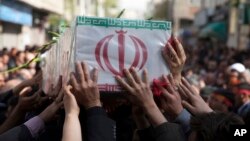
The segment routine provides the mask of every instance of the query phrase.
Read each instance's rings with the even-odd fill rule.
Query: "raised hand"
[[[160,88],[163,93],[160,99],[161,108],[163,108],[164,112],[172,119],[174,119],[180,114],[183,109],[183,107],[181,101],[182,101],[180,96],[176,89],[175,88],[174,83],[174,79],[172,75],[170,74],[167,78],[164,74],[163,76],[163,80],[169,85],[166,87],[165,88],[158,84],[157,86]]]
[[[183,79],[182,77],[181,82],[178,87],[179,94],[180,94],[183,100],[182,103],[185,108],[194,115],[202,114],[204,113],[208,113],[213,111],[197,92],[189,83],[184,77]]]
[[[14,109],[10,114],[8,117],[0,127],[0,134],[20,124],[22,124],[21,123],[25,117],[26,112],[32,111],[33,110],[39,107],[42,103],[48,99],[45,97],[41,97],[40,95],[42,91],[41,89],[36,92],[31,96],[29,96],[30,92],[31,92],[31,88],[29,88],[25,90],[24,89],[22,93],[21,91],[19,98],[18,96],[18,103]]]
[[[185,52],[182,45],[175,36],[174,38],[174,42],[173,42],[175,46],[174,47],[169,43],[168,42],[166,46],[163,50],[162,53],[165,60],[168,66],[170,71],[175,79],[175,80],[177,84],[180,83],[181,79],[181,73],[183,69],[184,63],[185,65],[186,57]]]
[[[65,113],[65,118],[63,130],[63,134],[62,141],[82,141],[81,129],[80,122],[78,117],[79,115],[80,109],[78,105],[74,95],[70,91],[72,87],[69,84],[68,86],[64,86],[64,98],[63,98]]]
[[[25,80],[21,83],[15,87],[13,89],[13,91],[12,89],[14,95],[19,95],[22,90],[26,87],[27,87],[39,84],[41,82],[42,78],[42,73],[41,71],[31,79],[27,80]]]
[[[39,107],[47,98],[45,97],[41,97],[40,95],[42,92],[42,90],[40,89],[32,95],[30,96],[27,95],[30,94],[31,90],[31,88],[29,88],[20,93],[19,100],[18,98],[18,103],[16,108],[19,108],[17,109],[23,112],[26,112],[31,111]]]
[[[97,84],[98,76],[98,70],[95,68],[93,72],[93,79],[91,79],[88,68],[86,63],[82,62],[82,63],[77,62],[76,65],[76,75],[75,73],[71,73],[71,79],[70,77],[71,84],[73,87],[73,92],[79,104],[85,107],[86,109],[97,106],[101,106],[100,97],[100,96]],[[77,79],[78,78],[80,79]]]
[[[51,93],[50,91],[49,96],[53,97],[55,100],[62,88],[62,76],[60,75],[58,79],[58,81],[55,87],[52,85],[51,88]]]
[[[150,87],[147,71],[145,70],[144,69],[142,74],[143,76],[143,80],[139,77],[134,68],[131,68],[131,72],[129,72],[126,68],[124,71],[126,77],[128,82],[124,81],[120,76],[116,76],[116,80],[128,91],[129,91],[129,99],[132,104],[137,106],[141,107],[149,119],[151,123],[153,126],[157,126],[167,121],[160,111],[155,102],[153,98],[153,95],[151,90]]]
[[[64,99],[63,97],[64,107],[66,115],[74,115],[78,116],[80,111],[80,110],[75,97],[71,92],[70,89],[72,88],[69,84],[68,86],[64,86]]]
[[[128,90],[130,94],[129,99],[131,99],[130,102],[132,102],[134,104],[142,107],[147,106],[154,105],[155,103],[153,98],[153,94],[150,88],[150,86],[148,78],[147,70],[143,70],[142,76],[143,80],[138,76],[134,68],[131,68],[131,72],[129,72],[126,68],[124,71],[126,77],[128,81],[129,82],[124,81],[120,76],[116,76],[116,80],[127,90]]]
[[[48,122],[52,120],[55,116],[57,112],[63,105],[63,89],[61,89],[55,100],[42,112],[39,115],[39,116],[44,122]]]

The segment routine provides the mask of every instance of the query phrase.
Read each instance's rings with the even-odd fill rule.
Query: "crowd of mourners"
[[[44,93],[42,89],[42,72],[38,64],[33,63],[26,67],[13,72],[4,72],[4,71],[21,65],[33,58],[35,54],[36,47],[26,47],[25,51],[20,51],[15,48],[9,50],[6,48],[0,49],[0,94],[0,141],[31,141],[35,140],[42,141],[55,141],[59,140],[68,141],[143,141],[227,141],[232,139],[230,128],[234,125],[250,125],[250,74],[248,69],[250,68],[250,61],[249,50],[237,50],[233,48],[228,48],[221,43],[205,40],[198,40],[195,46],[186,45],[183,40],[184,48],[179,40],[174,37],[173,42],[169,42],[162,50],[162,56],[166,63],[166,67],[170,70],[170,74],[165,74],[152,84],[149,79],[150,75],[145,68],[140,76],[133,67],[124,70],[124,78],[115,75],[117,82],[126,90],[118,94],[109,94],[100,92],[97,85],[98,77],[98,69],[89,72],[87,63],[83,62],[76,62],[75,72],[70,73],[70,79],[67,85],[62,85],[62,77],[59,78],[58,82],[49,93]]]
[[[0,72],[3,72],[1,73],[0,74],[0,92],[2,92],[7,91],[7,90],[12,88],[23,81],[23,80],[32,79],[36,72],[36,63],[31,63],[28,67],[21,69],[17,70],[19,71],[14,71],[10,73],[2,73],[6,71],[6,70],[10,70],[17,67],[22,65],[26,63],[35,57],[36,51],[38,47],[39,46],[32,46],[34,47],[28,46],[26,46],[24,51],[18,50],[18,49],[14,47],[9,50],[5,47],[4,46],[1,50],[0,48]]]

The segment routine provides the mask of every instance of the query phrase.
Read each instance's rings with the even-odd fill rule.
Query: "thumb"
[[[40,95],[42,91],[42,89],[39,89],[39,90],[35,92],[32,96],[28,97],[28,98],[32,100],[36,100],[37,97],[39,100],[40,96]]]
[[[57,103],[58,103],[63,100],[64,94],[65,92],[63,88],[59,91],[59,93],[56,98],[55,101]]]
[[[32,90],[32,88],[30,87],[26,87],[23,89],[22,90],[19,95],[23,97],[27,96]]]
[[[71,85],[66,85],[68,86],[64,86],[64,90],[65,94],[69,96],[73,95],[70,90],[72,87]]]

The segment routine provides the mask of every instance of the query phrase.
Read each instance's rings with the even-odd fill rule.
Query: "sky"
[[[152,1],[150,0],[119,0],[118,5],[119,8],[122,9],[126,9],[126,10],[123,16],[125,18],[136,18],[143,19],[144,17],[144,15],[147,10],[147,5],[149,1]]]

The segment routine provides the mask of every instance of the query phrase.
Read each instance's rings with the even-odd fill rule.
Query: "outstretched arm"
[[[71,74],[71,81],[73,88],[74,94],[79,104],[83,106],[86,110],[87,117],[86,124],[86,136],[88,141],[101,141],[106,140],[111,141],[115,141],[116,137],[116,126],[114,121],[109,118],[108,117],[105,111],[102,107],[100,99],[100,96],[97,84],[98,74],[98,70],[94,68],[93,74],[93,78],[91,78],[89,73],[87,64],[83,62],[81,63],[77,62],[79,63],[76,63],[76,74]]]
[[[71,90],[70,92],[71,86],[64,86],[64,102],[65,114],[65,118],[63,130],[63,136],[62,141],[80,141],[82,140],[81,129],[79,118],[78,118],[80,110],[78,105],[77,104],[76,100],[74,96],[71,92]]]
[[[167,44],[163,50],[162,52],[163,58],[164,58],[166,63],[168,66],[171,73],[175,79],[175,83],[178,84],[181,82],[181,73],[183,69],[184,65],[186,61],[186,57],[184,49],[182,45],[175,36],[173,39],[173,43],[172,44],[168,43]]]
[[[213,112],[213,111],[209,106],[195,90],[184,77],[183,79],[182,77],[180,85],[178,87],[179,94],[180,94],[183,100],[182,99],[182,104],[188,111],[194,115],[197,115],[207,113]]]
[[[129,91],[129,95],[128,96],[130,97],[132,104],[140,106],[144,111],[148,118],[151,124],[155,127],[162,124],[162,123],[167,122],[167,121],[157,106],[153,98],[153,95],[150,86],[148,76],[148,74],[146,70],[143,71],[143,79],[140,78],[136,72],[134,68],[131,68],[131,72],[130,72],[126,69],[124,70],[126,78],[127,78],[128,82],[124,81],[120,76],[116,76],[117,81],[125,88]]]
[[[130,73],[127,69],[124,72],[128,82],[125,81],[118,76],[116,78],[119,83],[126,89],[131,93],[127,96],[129,96],[131,100],[130,100],[132,104],[140,106],[144,111],[150,122],[153,127],[153,139],[157,141],[167,140],[171,140],[180,141],[184,140],[184,135],[181,129],[178,124],[171,123],[167,122],[167,121],[157,106],[153,98],[153,95],[150,86],[147,72],[145,69],[143,72],[143,79],[140,78],[137,74],[134,68],[132,68]]]
[[[19,97],[18,99],[18,103],[15,107],[13,111],[12,111],[10,115],[6,120],[0,127],[0,134],[18,125],[19,124],[21,124],[24,119],[26,112],[33,110],[36,105],[38,105],[35,103],[39,103],[39,102],[41,98],[40,96],[41,90],[38,91],[31,96],[27,96],[31,90],[32,89],[28,89],[22,93]]]

